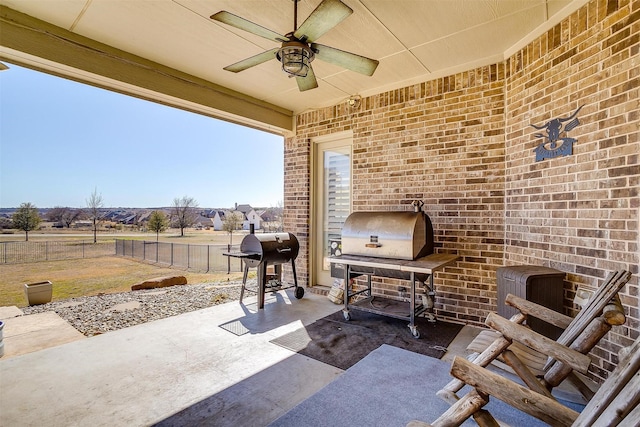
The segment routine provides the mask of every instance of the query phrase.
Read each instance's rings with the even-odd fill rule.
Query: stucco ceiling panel
[[[547,5],[548,12],[548,16],[550,17],[555,15],[563,9],[568,6],[572,3],[571,0],[548,0]]]
[[[392,57],[381,60],[375,74],[370,77],[361,76],[356,73],[348,72],[344,72],[338,73],[327,78],[328,82],[344,91],[347,94],[361,94],[367,91],[368,88],[372,86],[380,87],[385,85],[385,82],[394,81],[410,82],[417,78],[422,78],[426,79],[429,73],[411,53],[407,52],[402,52]]]
[[[406,0],[394,2],[383,0],[363,0],[363,2],[406,47],[411,48],[474,27],[495,21],[504,17],[510,16],[532,8],[542,8],[545,0],[473,0]]]
[[[273,96],[266,98],[265,101],[276,104],[285,103],[291,103],[295,105],[301,104],[319,106],[335,104],[349,96],[344,92],[328,84],[319,81],[318,84],[319,84],[318,88],[304,92],[299,92],[296,86],[292,86],[288,91],[272,92]],[[327,98],[332,100],[330,104],[326,104]],[[295,85],[295,81],[292,79],[291,84]],[[314,108],[313,106],[308,109]]]
[[[432,70],[439,70],[448,69],[458,64],[471,63],[480,63],[493,60],[520,39],[519,30],[531,31],[543,21],[544,10],[540,8],[534,8],[499,20],[493,23],[480,25],[414,48],[411,50],[426,67]],[[502,29],[496,33],[496,26]]]
[[[76,20],[82,13],[88,0],[68,0],[56,2],[53,8],[51,0],[2,0],[0,3],[1,4],[31,16],[35,16],[42,20],[49,22],[55,25],[66,29],[71,30]]]

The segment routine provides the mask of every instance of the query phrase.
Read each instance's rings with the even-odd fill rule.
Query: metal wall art
[[[551,120],[542,126],[537,126],[531,123],[531,126],[538,130],[545,129],[546,133],[537,133],[533,136],[545,139],[534,150],[536,154],[536,162],[541,161],[545,159],[571,155],[573,150],[573,145],[577,140],[568,136],[560,137],[581,124],[576,116],[584,105],[581,105],[571,116],[564,118],[557,118]]]

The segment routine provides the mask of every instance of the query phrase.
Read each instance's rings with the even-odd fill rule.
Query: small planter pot
[[[49,281],[43,281],[45,282],[40,282],[28,284],[24,284],[25,294],[29,305],[34,305],[43,304],[51,302],[52,296],[52,283]]]

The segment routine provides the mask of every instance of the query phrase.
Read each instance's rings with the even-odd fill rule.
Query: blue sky
[[[201,207],[231,207],[236,203],[247,203],[257,207],[275,206],[283,200],[283,137],[126,96],[8,64],[9,70],[0,72],[0,208],[15,207],[24,202],[30,202],[41,208],[57,206],[83,207],[95,188],[109,207],[154,207],[169,206],[175,197],[189,196],[195,198]]]

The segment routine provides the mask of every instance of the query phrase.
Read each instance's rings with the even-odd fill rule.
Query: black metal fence
[[[103,256],[113,256],[115,252],[113,241],[108,242],[76,241],[45,241],[39,242],[33,241],[26,241],[22,242],[0,242],[0,263],[5,264],[12,264],[70,259],[89,258]]]
[[[231,258],[223,255],[224,252],[239,251],[239,245],[221,245],[187,244],[121,239],[116,239],[115,251],[117,256],[123,256],[164,265],[207,272],[242,272],[242,262],[236,258]]]

